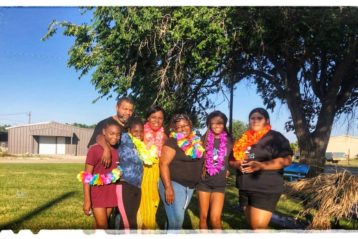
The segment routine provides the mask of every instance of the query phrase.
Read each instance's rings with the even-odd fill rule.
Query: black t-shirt
[[[203,159],[194,159],[186,155],[184,151],[177,145],[176,139],[172,138],[168,138],[164,145],[169,147],[175,150],[175,154],[174,158],[169,165],[171,180],[176,182],[186,187],[194,188],[199,181],[200,181],[203,163]]]
[[[116,120],[111,116],[97,123],[97,124],[94,130],[93,135],[92,135],[90,140],[87,146],[88,148],[92,145],[96,143],[96,137],[100,134],[102,134],[102,131],[106,124],[109,123],[114,123],[120,126],[121,131],[121,135],[123,132],[127,132],[127,129],[118,123],[118,121]],[[114,146],[113,147],[117,149],[118,148],[120,143],[119,143]]]
[[[200,181],[212,187],[225,187],[226,185],[226,172],[228,169],[228,159],[230,155],[232,152],[232,141],[229,137],[227,141],[227,146],[225,158],[224,157],[225,163],[221,170],[218,174],[211,176],[206,172],[205,178]],[[219,148],[220,144],[220,139],[215,139],[214,144],[214,155],[218,153]]]
[[[247,190],[257,192],[277,193],[281,193],[283,189],[283,169],[279,170],[263,170],[248,174],[243,174],[237,169],[237,185],[239,189],[243,190]],[[259,140],[256,144],[251,146],[250,154],[255,158],[248,160],[254,160],[262,162],[269,161],[276,158],[281,157],[286,157],[293,154],[291,147],[290,149],[289,141],[280,133],[276,131],[271,130]]]

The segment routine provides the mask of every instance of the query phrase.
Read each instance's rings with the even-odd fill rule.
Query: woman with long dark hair
[[[232,140],[227,130],[226,125],[228,120],[225,114],[219,111],[214,111],[208,115],[206,122],[207,128],[208,128],[203,138],[203,142],[206,150],[204,156],[205,163],[203,169],[202,179],[196,187],[200,210],[200,218],[199,229],[208,229],[207,220],[208,215],[210,211],[209,218],[213,229],[222,229],[221,216],[224,203],[226,183],[229,174],[228,167],[228,159],[232,149]]]

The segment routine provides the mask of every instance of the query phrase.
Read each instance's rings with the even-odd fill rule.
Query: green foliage
[[[295,143],[290,143],[290,146],[293,152],[295,153],[299,152],[299,147],[298,142],[293,142]]]
[[[76,122],[71,125],[82,128],[93,128],[93,130],[96,126],[96,124],[90,125],[80,123],[76,123]]]
[[[191,115],[195,122],[204,115],[204,111],[214,105],[207,96],[220,90],[221,78],[214,77],[221,65],[231,45],[225,23],[228,8],[186,7],[99,7],[94,9],[88,9],[87,13],[92,14],[92,21],[86,24],[78,25],[67,22],[54,22],[50,25],[48,33],[43,39],[51,37],[60,26],[64,28],[64,35],[75,38],[75,43],[69,51],[69,58],[68,65],[80,72],[80,77],[92,72],[92,83],[102,97],[107,97],[129,95],[135,100],[138,112],[143,113],[148,106],[155,103],[163,106],[169,116],[177,112],[185,112]]]
[[[253,8],[247,20],[252,23],[249,37],[252,39],[252,43],[247,45],[246,49],[254,54],[250,71],[256,79],[255,81],[267,107],[273,109],[278,101],[288,104],[294,118],[298,114],[302,114],[302,118],[305,122],[307,131],[313,132],[320,121],[320,117],[327,117],[328,113],[332,112],[337,115],[352,112],[358,103],[358,8],[339,7],[334,8]],[[298,125],[294,125],[292,120],[286,124],[287,130],[294,130]],[[292,112],[295,107],[298,113]]]
[[[91,81],[99,93],[100,97],[131,96],[136,103],[136,109],[142,117],[148,106],[155,104],[161,105],[169,116],[179,112],[191,115],[195,125],[202,122],[206,111],[216,104],[209,99],[210,94],[216,93],[243,79],[249,79],[255,84],[267,108],[273,110],[278,102],[288,105],[292,118],[286,124],[286,129],[295,131],[303,156],[323,162],[322,158],[324,154],[335,117],[354,112],[358,104],[358,9],[350,7],[315,8],[304,7],[296,8],[282,7],[268,8],[248,7],[244,8],[234,7],[98,7],[83,10],[88,14],[92,14],[91,22],[78,25],[68,22],[53,22],[50,26],[46,39],[56,33],[60,26],[64,29],[63,34],[75,38],[75,42],[69,51],[68,65],[80,72],[80,77],[92,73]]]
[[[236,140],[240,138],[241,137],[243,133],[249,129],[249,125],[244,123],[244,122],[238,120],[234,120],[233,123],[232,130],[233,128],[233,139]]]
[[[5,125],[0,125],[0,132],[6,132],[7,131],[6,128],[11,126],[12,125],[3,124]]]

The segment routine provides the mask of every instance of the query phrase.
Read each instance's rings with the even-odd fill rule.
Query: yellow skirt
[[[144,165],[143,170],[143,177],[141,187],[141,200],[139,210],[137,214],[137,221],[139,229],[157,229],[156,218],[156,214],[160,200],[158,185],[159,179],[159,163],[154,163],[153,165],[149,166]]]

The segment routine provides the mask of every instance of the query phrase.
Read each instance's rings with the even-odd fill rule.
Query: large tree
[[[302,159],[311,165],[313,174],[322,171],[325,161],[324,157],[331,132],[334,119],[343,114],[349,114],[357,107],[358,99],[358,8],[257,8],[251,10],[248,21],[254,22],[250,26],[249,36],[253,41],[250,52],[255,55],[253,63],[250,70],[267,107],[273,109],[278,101],[286,103],[291,113],[291,119],[286,125],[287,130],[294,130],[297,137]]]
[[[225,27],[225,22],[227,9],[187,7],[178,8],[172,7],[100,7],[93,9],[83,9],[93,16],[90,23],[79,25],[68,22],[53,22],[45,39],[54,34],[60,26],[64,28],[64,35],[75,37],[75,43],[69,51],[69,58],[68,65],[81,72],[80,77],[92,71],[92,82],[102,97],[129,95],[134,98],[138,112],[144,112],[147,107],[154,103],[162,105],[169,115],[178,112],[186,112],[192,115],[195,120],[199,116],[205,116],[205,111],[216,105],[207,96],[221,90],[222,78],[217,76],[224,58],[230,48],[230,38]]]
[[[291,119],[287,124],[287,129],[295,131],[302,157],[312,166],[312,174],[318,173],[324,166],[324,156],[334,119],[343,114],[350,113],[358,104],[358,67],[357,58],[358,10],[354,8],[257,8],[159,7],[99,7],[88,11],[93,15],[91,23],[79,25],[68,22],[52,22],[47,37],[55,33],[59,26],[64,27],[64,35],[75,37],[75,43],[69,51],[68,65],[81,72],[80,76],[92,73],[92,81],[101,96],[131,95],[135,99],[140,113],[153,103],[158,103],[166,109],[169,115],[178,111],[187,112],[194,116],[204,116],[206,111],[216,104],[207,96],[220,90],[223,84],[230,87],[240,80],[247,78],[255,82],[267,108],[274,109],[278,101],[287,105],[291,113]]]

